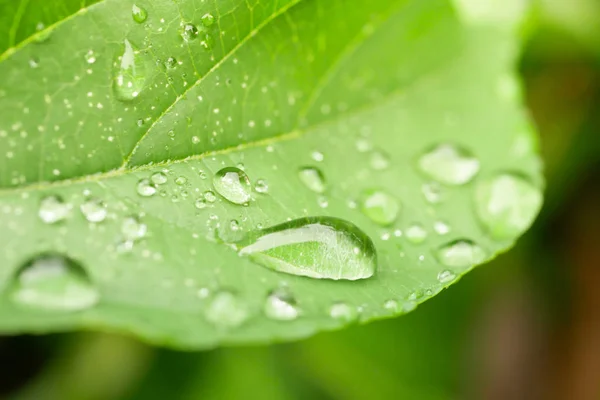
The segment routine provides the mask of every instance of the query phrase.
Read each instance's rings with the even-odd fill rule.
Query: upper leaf
[[[0,56],[0,157],[0,219],[5,228],[0,235],[5,249],[0,270],[0,330],[51,330],[90,326],[130,331],[153,341],[179,346],[206,347],[221,342],[246,342],[301,337],[321,329],[331,329],[357,319],[367,320],[410,310],[471,268],[507,248],[531,223],[541,204],[539,163],[531,130],[519,106],[519,88],[511,72],[517,45],[509,30],[494,25],[462,23],[449,1],[390,0],[328,1],[178,1],[131,2],[106,0],[56,23]]]

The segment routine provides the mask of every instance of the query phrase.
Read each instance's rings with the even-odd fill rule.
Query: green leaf
[[[520,106],[519,86],[511,72],[518,45],[505,25],[458,17],[450,1],[388,0],[344,2],[293,1],[139,2],[105,0],[63,19],[0,55],[0,218],[4,250],[0,267],[0,330],[4,332],[44,332],[80,328],[93,328],[131,332],[155,343],[199,349],[224,343],[259,342],[300,338],[319,331],[407,312],[455,281],[470,268],[507,249],[530,224],[540,208],[542,180],[534,135]]]

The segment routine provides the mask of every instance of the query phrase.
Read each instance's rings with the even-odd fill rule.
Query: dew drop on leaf
[[[375,189],[371,189],[363,192],[362,199],[361,208],[364,214],[370,218],[375,223],[385,226],[392,224],[397,219],[401,206],[397,199],[383,190]]]
[[[113,88],[116,98],[122,101],[130,101],[138,97],[144,86],[146,79],[146,69],[144,64],[140,58],[140,54],[127,39],[125,39],[123,52],[116,63],[116,70],[113,82]]]
[[[436,251],[436,256],[440,263],[448,267],[461,268],[467,268],[480,263],[484,261],[486,257],[486,252],[479,246],[472,241],[463,239],[464,240],[457,240],[442,246]]]
[[[121,231],[124,237],[128,241],[134,241],[142,238],[146,235],[147,231],[147,226],[143,223],[136,217],[132,216],[124,218],[121,227]]]
[[[542,204],[542,192],[525,178],[514,174],[504,173],[479,183],[475,192],[475,203],[477,216],[492,237],[499,239],[508,239],[516,237],[528,228],[537,214]]]
[[[385,301],[383,306],[384,308],[384,309],[395,312],[398,311],[399,305],[397,301],[393,299],[388,299],[390,300]]]
[[[443,270],[445,271],[441,271],[438,275],[437,278],[440,283],[448,283],[456,279],[456,274],[453,272],[449,270]]]
[[[441,144],[431,149],[421,156],[418,161],[418,166],[423,173],[430,178],[447,185],[461,185],[470,181],[478,173],[480,164],[478,159],[465,149],[451,144]]]
[[[249,317],[248,312],[243,303],[234,293],[227,291],[219,291],[211,299],[205,311],[205,316],[206,320],[213,324],[217,329],[230,329],[240,326]]]
[[[450,231],[450,226],[446,223],[443,221],[437,221],[433,223],[434,231],[439,235],[445,235],[449,233]]]
[[[157,172],[153,174],[152,174],[150,179],[153,184],[157,185],[161,185],[166,183],[168,179],[166,174],[165,174],[162,172]]]
[[[148,197],[153,196],[156,192],[157,191],[156,187],[149,179],[145,178],[144,178],[140,180],[139,180],[136,186],[136,190],[139,195],[143,197]]]
[[[92,64],[95,63],[96,59],[95,52],[94,54],[93,50],[90,50],[86,53],[85,58],[85,59],[88,64]]]
[[[388,156],[382,152],[378,151],[374,151],[371,155],[370,161],[371,167],[375,170],[379,171],[387,169],[389,167],[390,163]]]
[[[264,307],[264,312],[267,317],[268,318],[276,320],[287,321],[293,320],[297,318],[299,314],[299,310],[296,305],[296,301],[288,290],[279,289],[270,293],[267,297]]]
[[[250,181],[245,172],[235,167],[227,167],[218,171],[213,179],[213,185],[216,191],[227,200],[235,204],[243,204],[248,203],[251,198],[251,188]]]
[[[213,25],[215,21],[215,17],[211,14],[210,13],[206,13],[201,17],[201,21],[202,23],[205,27],[209,27]]]
[[[326,188],[325,179],[323,173],[319,169],[312,167],[304,167],[299,170],[299,178],[307,188],[316,193],[323,193]]]
[[[334,319],[343,321],[349,323],[355,321],[358,317],[358,312],[356,308],[346,303],[340,302],[332,305],[329,309],[329,316]]]
[[[194,25],[190,23],[187,23],[182,26],[181,30],[181,34],[182,38],[186,41],[190,41],[196,39],[198,36],[198,28]]]
[[[240,243],[236,245],[241,256],[246,256],[258,264],[273,270],[290,274],[322,279],[345,280],[353,280],[369,278],[374,274],[377,263],[377,256],[375,248],[370,238],[356,226],[349,222],[340,219],[329,217],[307,217],[286,222],[275,226],[252,232]]]
[[[92,283],[84,269],[74,261],[61,255],[47,254],[38,257],[30,261],[19,270],[9,290],[11,300],[19,305],[48,310],[61,311],[76,311],[86,309],[96,304],[99,299],[99,292]]]
[[[146,21],[148,15],[146,10],[142,7],[133,4],[132,9],[132,17],[134,21],[138,23],[142,23]]]
[[[40,205],[38,212],[39,218],[44,222],[48,224],[52,224],[60,221],[65,219],[68,215],[71,208],[71,204],[65,202],[58,196],[52,195],[46,197],[41,200]]]
[[[177,64],[177,60],[173,57],[168,57],[164,64],[167,69],[172,69],[176,68]]]
[[[267,181],[263,179],[258,179],[255,184],[255,191],[259,193],[267,193],[269,188]]]
[[[92,198],[87,200],[80,205],[80,210],[88,222],[100,222],[104,220],[107,215],[107,211],[106,204],[101,200],[96,198]]]
[[[422,225],[418,224],[413,224],[407,228],[405,232],[406,237],[411,243],[418,244],[422,243],[426,240],[428,235],[427,232]]]
[[[442,189],[440,185],[436,182],[430,182],[422,185],[421,189],[424,196],[427,202],[431,204],[436,204],[440,202],[442,197]]]
[[[180,176],[175,179],[175,183],[180,186],[185,185],[187,182],[187,178],[183,176]]]
[[[207,207],[206,200],[202,199],[197,199],[194,204],[197,209],[203,209]]]
[[[216,197],[215,193],[209,190],[205,192],[204,192],[203,196],[206,201],[210,203],[212,203],[216,201]]]

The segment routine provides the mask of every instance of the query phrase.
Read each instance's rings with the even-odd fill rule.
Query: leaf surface
[[[449,1],[388,0],[347,2],[341,1],[159,1],[135,3],[148,15],[143,22],[134,21],[131,2],[105,0],[61,20],[0,56],[0,206],[3,252],[0,268],[0,329],[5,332],[43,332],[86,327],[131,332],[153,342],[188,348],[207,348],[222,343],[259,342],[297,338],[343,325],[408,312],[476,265],[507,249],[531,222],[540,207],[542,181],[534,136],[520,105],[519,88],[512,71],[518,45],[511,31],[495,25],[463,23]],[[348,221],[372,240],[377,258],[374,276],[354,281],[311,278],[282,273],[256,263],[259,258],[239,256],[234,243],[241,237],[258,235],[255,231],[305,217],[332,217]],[[248,205],[238,205],[212,182],[222,168],[244,169],[253,188]],[[328,260],[341,270],[348,264],[342,259],[333,260],[319,245],[299,251],[297,246],[275,254],[292,263],[309,258]],[[69,260],[50,281],[35,262],[59,256]],[[268,294],[283,290],[288,318],[274,318]],[[73,298],[57,311],[55,293]]]

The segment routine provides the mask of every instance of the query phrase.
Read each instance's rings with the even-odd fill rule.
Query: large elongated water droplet
[[[11,300],[18,304],[39,309],[63,311],[74,311],[86,309],[97,303],[99,299],[99,293],[90,280],[84,269],[72,260],[61,255],[49,254],[39,257],[29,262],[19,270],[9,291]]]
[[[469,240],[457,240],[442,246],[437,251],[436,255],[440,263],[448,267],[459,268],[467,268],[483,262],[486,257],[486,253],[480,246]]]
[[[397,218],[400,211],[400,203],[396,198],[384,191],[377,189],[372,189],[363,193],[362,208],[363,213],[376,223],[386,226],[392,224]]]
[[[213,184],[216,191],[227,200],[235,204],[246,204],[251,198],[251,186],[250,181],[245,172],[235,167],[226,167],[217,172],[213,180]]]
[[[279,272],[321,279],[350,280],[369,278],[374,274],[377,263],[377,257],[375,248],[370,238],[356,226],[349,222],[340,219],[328,217],[308,217],[294,220],[252,233],[243,242],[236,244],[240,255],[247,256],[256,263]]]
[[[478,217],[491,236],[497,239],[508,239],[516,237],[523,232],[530,226],[542,206],[542,194],[540,190],[524,178],[514,174],[505,173],[479,183],[475,192],[475,204]]]
[[[134,99],[139,95],[143,88],[146,80],[147,71],[144,63],[139,53],[127,39],[125,39],[123,52],[116,64],[116,71],[114,76],[113,87],[116,97],[122,101],[130,101]]]
[[[241,300],[234,294],[228,291],[222,291],[215,294],[205,311],[205,318],[215,326],[220,329],[230,329],[241,325],[249,317],[248,312]]]
[[[470,181],[478,173],[480,164],[478,159],[465,149],[451,144],[441,144],[428,151],[419,158],[418,163],[420,170],[429,177],[435,180],[448,185],[461,185]]]

